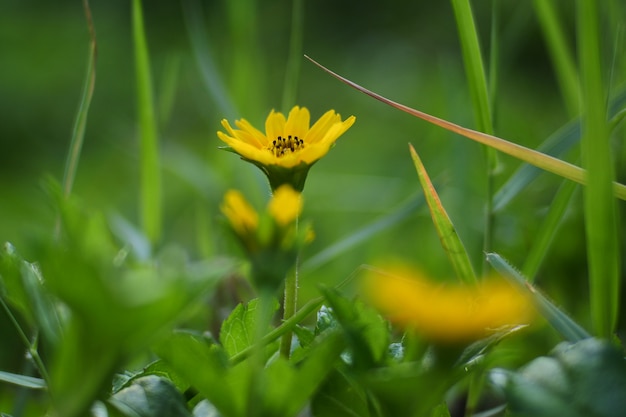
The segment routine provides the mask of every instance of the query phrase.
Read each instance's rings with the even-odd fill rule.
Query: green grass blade
[[[282,106],[284,114],[288,114],[289,110],[296,104],[297,87],[300,73],[302,55],[302,51],[304,24],[304,9],[303,0],[292,0],[292,7],[291,31],[290,40],[290,46],[283,91]]]
[[[222,114],[222,116],[230,120],[234,119],[238,117],[238,112],[233,103],[225,88],[225,83],[219,73],[213,57],[213,52],[207,40],[209,37],[203,18],[204,14],[199,0],[183,0],[182,5],[184,18],[194,57],[197,63],[201,78],[205,87]]]
[[[494,211],[498,211],[504,209],[509,202],[523,191],[523,189],[542,173],[543,171],[534,166],[527,164],[523,164],[505,183],[494,196]],[[563,156],[579,142],[581,133],[580,119],[578,118],[563,126],[545,140],[536,150],[555,157]],[[626,104],[626,89],[622,88],[610,102],[609,111],[614,126],[618,124],[621,116],[625,112],[624,107]]]
[[[420,193],[396,209],[389,213],[357,230],[346,237],[328,246],[302,263],[299,270],[303,273],[307,273],[312,271],[337,258],[347,251],[366,241],[378,233],[383,231],[407,218],[423,205],[425,201],[423,195]]]
[[[0,371],[0,381],[27,388],[36,389],[42,389],[46,388],[46,383],[43,379],[16,374],[11,373],[3,371]]]
[[[455,15],[464,64],[477,130],[489,134],[494,134],[490,102],[480,45],[471,7],[469,0],[451,0]],[[494,149],[486,146],[487,173],[485,219],[484,241],[483,248],[485,252],[490,250],[492,238],[493,222],[492,200],[494,176],[497,165],[497,155]],[[496,39],[496,28],[492,27],[492,39]],[[495,69],[496,54],[494,51],[492,63]],[[492,74],[495,82],[495,70]],[[494,7],[494,17],[497,11]]]
[[[68,155],[66,161],[63,182],[63,187],[64,195],[68,196],[71,192],[80,157],[82,147],[84,140],[86,126],[89,109],[93,95],[96,77],[97,47],[96,34],[88,0],[84,0],[83,2],[90,38],[89,50],[85,80],[82,95],[74,125]]]
[[[133,39],[134,40],[138,106],[140,137],[140,217],[143,231],[152,243],[157,242],[160,237],[161,231],[162,203],[161,194],[161,179],[159,149],[157,134],[157,124],[155,115],[149,57],[144,27],[142,8],[140,0],[133,0],[132,5]]]
[[[529,281],[533,282],[536,275],[548,251],[561,223],[564,214],[570,203],[573,194],[578,184],[568,181],[564,181],[550,204],[548,213],[541,225],[537,230],[537,234],[535,235],[533,245],[526,258],[522,271]]]
[[[571,117],[579,113],[579,87],[578,76],[574,60],[570,52],[570,49],[567,43],[565,34],[554,7],[554,2],[547,0],[534,0],[534,8],[546,41],[548,51],[556,73],[556,77],[566,107]]]
[[[482,57],[474,20],[469,0],[451,0],[455,15],[463,57],[464,64],[471,98],[478,130],[489,134],[493,134],[493,124],[491,114],[487,85]]]
[[[505,140],[492,135],[488,135],[453,123],[409,107],[386,98],[363,87],[333,72],[307,56],[310,61],[334,77],[355,89],[390,106],[465,137],[488,146],[554,174],[578,183],[585,185],[587,182],[585,170],[572,164],[534,150]],[[626,186],[622,184],[613,182],[613,193],[618,198],[626,201]]]
[[[458,278],[462,281],[468,283],[475,283],[477,279],[468,254],[457,232],[440,200],[438,195],[419,156],[411,144],[409,145],[411,156],[415,165],[423,191],[431,213],[432,219],[439,237],[442,245],[455,271]]]
[[[552,326],[556,330],[567,340],[571,342],[576,342],[591,337],[589,333],[558,308],[525,279],[521,274],[499,255],[495,253],[486,254],[487,260],[494,268],[495,270],[519,288],[529,294],[539,312]]]
[[[616,326],[619,304],[620,270],[616,205],[611,191],[614,175],[609,138],[610,134],[608,123],[600,53],[602,49],[599,37],[599,6],[596,0],[578,0],[577,5],[577,37],[579,44],[579,53],[581,81],[583,127],[581,144],[583,163],[588,173],[588,186],[584,191],[585,222],[587,241],[587,252],[589,268],[590,300],[592,319],[595,334],[604,338],[610,338]]]
[[[256,0],[240,0],[236,1],[228,1],[224,4],[227,13],[230,41],[229,56],[231,60],[229,64],[228,79],[231,94],[242,114],[259,114],[263,98],[267,96],[264,90],[266,83],[258,81],[266,79],[265,74],[266,66],[257,41],[259,30],[259,6]]]

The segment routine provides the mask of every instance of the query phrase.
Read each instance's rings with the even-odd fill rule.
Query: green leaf
[[[173,417],[192,417],[187,409],[185,399],[169,380],[152,375],[142,377],[134,381],[132,385],[123,389],[111,397],[108,402],[112,406],[127,416],[154,417],[160,417],[164,416]]]
[[[621,417],[626,407],[626,364],[622,353],[606,341],[590,338],[574,343],[563,342],[556,347],[549,357],[542,357],[535,359],[518,372],[494,370],[491,377],[493,382],[504,389],[512,416],[528,416],[545,417],[559,415],[574,417]]]
[[[228,363],[228,355],[221,347],[209,343],[204,339],[190,333],[176,332],[171,337],[155,346],[156,353],[171,366],[173,370],[195,388],[217,408],[223,415],[231,417],[245,416],[246,406],[246,397],[249,385],[250,375],[243,372],[232,372],[232,370],[238,368],[245,371],[245,362],[236,367],[231,368]]]
[[[120,378],[118,384],[114,384],[113,389],[113,394],[124,388],[128,387],[136,380],[143,377],[152,375],[167,379],[172,382],[177,389],[181,392],[186,391],[189,387],[189,383],[181,377],[163,360],[159,359],[149,364],[139,372]]]
[[[253,299],[247,305],[239,304],[222,324],[219,337],[220,342],[229,356],[233,356],[245,350],[253,345],[255,341],[255,332],[257,331],[259,299]],[[275,312],[279,307],[277,302],[274,302],[272,313]]]
[[[344,336],[339,332],[328,332],[322,337],[316,338],[315,342],[307,349],[307,357],[294,366],[281,356],[268,366],[265,375],[266,386],[263,391],[263,398],[264,406],[263,415],[270,417],[276,416],[295,417],[303,408],[334,366],[345,346]]]
[[[435,407],[431,415],[433,417],[450,417],[450,413],[447,404],[444,402]]]
[[[312,399],[311,409],[314,416],[351,417],[369,417],[370,413],[368,407],[367,395],[364,389],[360,386],[358,382],[350,378],[344,373],[338,370],[334,370]]]
[[[0,381],[3,381],[12,384],[27,388],[36,389],[42,389],[46,388],[46,384],[43,379],[22,375],[10,373],[4,371],[0,371]]]
[[[477,281],[475,273],[468,254],[454,226],[441,202],[437,193],[421,160],[412,145],[409,144],[410,152],[419,177],[420,182],[426,198],[431,214],[432,219],[438,234],[439,238],[448,258],[454,269],[458,278],[462,281],[468,283],[474,283]]]
[[[389,324],[374,310],[366,306],[362,302],[349,299],[341,295],[337,290],[328,288],[321,289],[332,310],[320,315],[325,317],[324,321],[333,326],[334,321],[326,316],[330,313],[335,316],[337,321],[341,326],[346,335],[355,367],[364,369],[368,369],[382,362],[387,357],[389,341]],[[318,327],[320,321],[318,317]]]
[[[43,278],[38,265],[23,260],[12,245],[7,242],[0,251],[0,294],[26,318],[30,324],[38,326],[50,342],[56,344],[59,340],[61,332],[61,324],[57,308],[51,297],[49,290],[45,287]]]

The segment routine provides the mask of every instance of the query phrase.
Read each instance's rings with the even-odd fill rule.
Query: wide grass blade
[[[577,33],[581,79],[582,107],[582,133],[581,146],[583,161],[588,173],[588,186],[584,191],[585,222],[589,271],[591,315],[595,334],[604,338],[610,338],[616,326],[619,307],[620,267],[620,255],[618,245],[618,225],[615,201],[611,190],[614,176],[611,154],[609,127],[608,123],[600,53],[602,49],[599,37],[599,4],[594,0],[578,0],[577,5]]]
[[[63,187],[64,195],[68,196],[71,192],[80,157],[82,147],[84,140],[86,126],[88,114],[95,86],[96,74],[97,52],[97,43],[95,29],[88,0],[84,0],[83,2],[90,38],[89,50],[85,81],[81,98],[73,129],[71,141],[66,161],[63,182]]]
[[[307,56],[306,57],[313,63],[334,77],[355,89],[390,106],[465,137],[498,150],[504,153],[531,164],[551,173],[584,185],[587,185],[586,171],[577,166],[534,150],[505,140],[498,137],[482,133],[450,122],[390,100],[359,85],[333,72]],[[626,186],[622,184],[613,182],[613,194],[622,200],[626,200]]]
[[[161,192],[161,179],[159,149],[157,133],[157,125],[154,107],[152,83],[148,49],[145,34],[141,0],[133,0],[132,5],[133,38],[134,42],[139,122],[140,138],[140,216],[143,231],[152,243],[157,242],[160,237],[161,231],[162,205]]]
[[[465,248],[457,232],[440,200],[438,195],[419,156],[412,145],[409,144],[410,152],[431,213],[432,219],[443,247],[459,279],[467,283],[476,283],[476,276],[469,257]]]
[[[528,293],[540,314],[567,340],[571,342],[576,342],[591,337],[589,333],[563,312],[544,296],[501,256],[495,253],[488,253],[486,256],[487,260],[494,268],[498,272],[523,291]]]
[[[455,15],[464,64],[477,130],[489,134],[494,134],[490,98],[488,91],[480,45],[471,7],[469,0],[451,0]],[[483,251],[490,251],[492,238],[493,222],[492,195],[494,191],[494,176],[497,166],[497,153],[492,147],[486,147],[487,172],[486,179],[486,189],[487,197],[485,211],[485,225]],[[496,58],[497,52],[493,52],[491,66],[494,72],[490,75],[495,78]],[[496,34],[496,29],[492,26],[492,46],[495,46]],[[494,6],[493,13],[494,18],[498,15]]]
[[[493,134],[493,125],[489,101],[489,97],[481,52],[470,3],[468,0],[451,0],[455,15],[466,75],[468,80],[468,84],[477,126],[478,130],[489,134]]]

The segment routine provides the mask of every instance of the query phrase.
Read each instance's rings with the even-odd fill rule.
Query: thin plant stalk
[[[66,161],[63,182],[63,190],[65,197],[69,196],[73,185],[84,140],[85,133],[88,114],[95,87],[97,55],[97,46],[95,28],[88,0],[84,0],[83,2],[90,38],[89,52],[88,57],[85,82],[78,111],[74,125],[69,150]]]
[[[287,275],[285,279],[285,283],[283,307],[283,322],[287,321],[294,316],[297,310],[299,263],[299,254],[296,259],[294,272]],[[292,338],[292,332],[288,330],[282,337],[280,343],[279,351],[281,355],[286,358],[290,358]],[[299,223],[299,218],[297,216],[295,226],[295,233],[297,236]]]
[[[37,370],[45,381],[48,386],[50,381],[47,370],[38,352],[38,335],[36,332],[32,343],[7,305],[2,297],[0,297],[0,303],[8,317],[16,329],[18,335],[25,345],[32,360]]]

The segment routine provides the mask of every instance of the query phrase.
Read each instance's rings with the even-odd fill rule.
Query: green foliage
[[[88,33],[60,4],[57,19],[50,19],[47,7],[10,6],[0,14],[0,35],[17,39],[3,60],[0,171],[0,240],[0,271],[0,416],[101,417],[321,417],[620,416],[626,408],[626,365],[621,340],[625,327],[620,292],[621,207],[615,198],[625,200],[624,171],[625,60],[622,54],[624,4],[580,0],[573,12],[557,2],[537,0],[529,3],[451,1],[451,11],[436,2],[415,2],[401,7],[365,2],[355,9],[340,3],[304,6],[303,0],[279,2],[182,2],[182,13],[168,2],[130,2],[127,30],[120,30],[116,4],[93,9],[84,0]],[[221,119],[248,119],[257,127],[266,111],[297,105],[357,115],[359,122],[308,179],[298,241],[310,238],[304,225],[314,224],[316,237],[310,247],[250,256],[233,248],[220,227],[220,201],[227,188],[240,188],[255,204],[270,192],[263,179],[232,158],[221,158],[214,133]],[[488,337],[460,343],[429,340],[416,324],[400,328],[369,305],[360,286],[365,263],[392,258],[415,262],[429,278],[453,272],[468,284],[476,280],[473,266],[484,260],[531,300],[543,320],[491,329]],[[392,107],[385,108],[344,88],[301,57],[304,50],[351,76],[331,75]],[[47,204],[34,186],[45,172],[61,169],[65,138],[69,143],[62,183],[46,180]],[[485,154],[474,153],[473,143],[448,141],[449,131],[487,146]],[[433,130],[393,109],[413,115],[447,130]],[[393,100],[350,82],[361,79]],[[255,280],[255,272],[271,282],[272,294]],[[424,192],[416,193],[411,155]],[[454,19],[458,36],[434,28],[449,27]],[[285,287],[287,298],[277,301],[274,289]],[[63,25],[72,30],[71,38],[58,37]],[[407,139],[419,146],[420,153],[404,148]],[[67,52],[82,44],[75,61]],[[72,128],[70,116],[81,93]],[[466,128],[473,112],[475,130]],[[490,56],[487,74],[482,55]],[[496,161],[496,151],[510,155]]]
[[[534,360],[517,372],[500,370],[493,371],[492,379],[502,387],[509,402],[512,416],[551,416],[555,415],[609,417],[622,415],[626,405],[626,398],[622,395],[626,389],[626,364],[622,352],[606,341],[591,338],[574,343],[563,342],[556,347],[548,357],[540,357]]]

